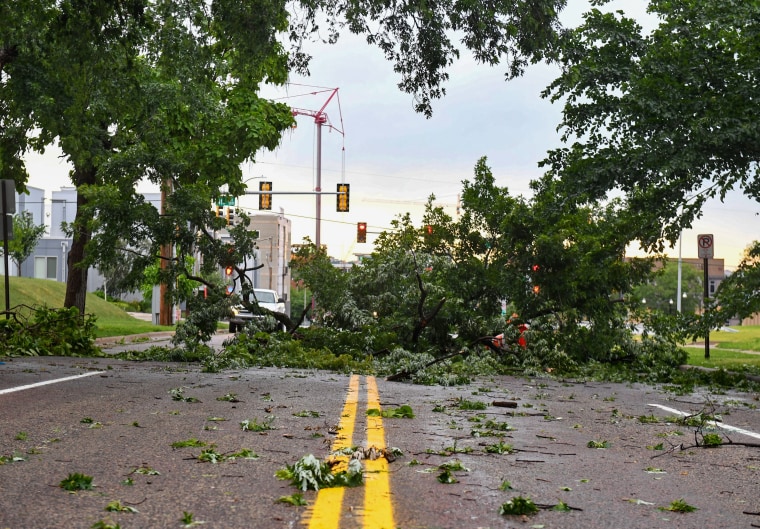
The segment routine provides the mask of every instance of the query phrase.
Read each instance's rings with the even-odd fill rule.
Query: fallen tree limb
[[[464,349],[435,359],[416,369],[412,370],[407,369],[396,373],[386,378],[387,381],[399,381],[407,379],[420,370],[425,369],[431,366],[458,356],[466,356],[472,352],[468,349]],[[492,345],[493,337],[481,337],[471,343],[470,347],[480,344],[490,345],[491,348],[497,351],[500,351]],[[484,342],[488,339],[488,343]]]

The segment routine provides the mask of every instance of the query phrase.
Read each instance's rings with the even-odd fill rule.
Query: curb
[[[148,341],[156,341],[165,339],[174,336],[174,331],[161,331],[159,332],[145,333],[132,335],[103,337],[95,339],[95,344],[100,346],[109,345],[117,345],[128,344],[138,342],[142,343]]]

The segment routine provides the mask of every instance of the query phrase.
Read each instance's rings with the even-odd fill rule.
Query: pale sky
[[[292,77],[289,88],[271,93],[271,97],[291,96],[283,101],[295,107],[317,110],[328,100],[329,92],[293,97],[327,88],[338,88],[338,95],[326,108],[329,120],[346,135],[322,128],[322,190],[332,192],[341,180],[351,184],[350,213],[336,213],[334,196],[323,196],[321,238],[331,256],[351,261],[354,253],[370,253],[375,233],[390,227],[390,220],[408,211],[418,223],[427,197],[432,193],[453,217],[462,180],[471,179],[476,161],[485,155],[498,185],[507,187],[513,195],[529,195],[529,181],[543,174],[537,163],[560,142],[556,130],[562,108],[540,98],[539,93],[557,75],[554,69],[543,64],[532,66],[523,78],[504,82],[504,67],[489,68],[461,59],[450,71],[450,81],[446,84],[447,96],[433,103],[433,118],[414,113],[412,97],[397,90],[398,77],[379,51],[366,45],[362,39],[344,34],[337,46],[315,46],[310,79]],[[312,118],[300,115],[297,128],[285,134],[277,151],[257,154],[256,163],[244,164],[243,171],[251,189],[257,189],[259,177],[272,182],[274,191],[312,191],[315,186],[316,129]],[[735,268],[745,247],[757,238],[759,204],[735,192],[723,203],[712,201],[692,229],[683,232],[683,257],[697,257],[697,234],[714,233],[715,258],[724,258],[727,269]],[[315,234],[315,196],[273,195],[273,213],[282,210],[292,220],[294,244]],[[30,155],[27,160],[31,176],[29,185],[50,191],[70,184],[67,168],[52,149],[44,156]],[[355,243],[357,221],[369,223],[368,244]],[[565,20],[577,23],[580,1],[571,0]],[[257,214],[257,196],[241,197],[239,204]],[[633,1],[621,3],[627,11]],[[677,257],[677,247],[667,253]],[[640,12],[644,2],[634,3]]]

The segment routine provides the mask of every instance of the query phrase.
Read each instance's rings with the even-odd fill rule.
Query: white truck
[[[273,312],[282,313],[286,313],[286,306],[284,301],[274,290],[254,288],[252,292],[252,296],[261,308],[267,309]],[[242,305],[239,305],[233,308],[233,315],[229,320],[229,332],[234,333],[247,323],[255,318],[261,318],[264,316],[259,314],[254,314]]]

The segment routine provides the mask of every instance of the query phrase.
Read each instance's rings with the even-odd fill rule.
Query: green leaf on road
[[[138,513],[139,511],[132,507],[123,505],[119,500],[115,500],[108,503],[105,510],[109,512],[121,512]]]
[[[539,508],[531,499],[518,496],[501,505],[499,512],[500,515],[531,515],[537,513]]]
[[[60,482],[59,486],[65,490],[69,491],[88,490],[92,490],[93,486],[92,482],[94,478],[80,473],[70,473],[65,479]]]
[[[282,496],[276,500],[279,503],[284,503],[296,506],[303,506],[307,505],[307,502],[303,495],[299,493],[295,493],[288,496]]]
[[[683,513],[692,512],[698,510],[697,508],[688,504],[682,499],[678,499],[673,501],[668,507],[659,507],[660,510],[664,511],[679,512]]]
[[[414,414],[412,408],[408,405],[403,405],[398,408],[391,408],[383,410],[382,411],[376,408],[368,409],[366,413],[368,417],[398,418],[414,418]]]

